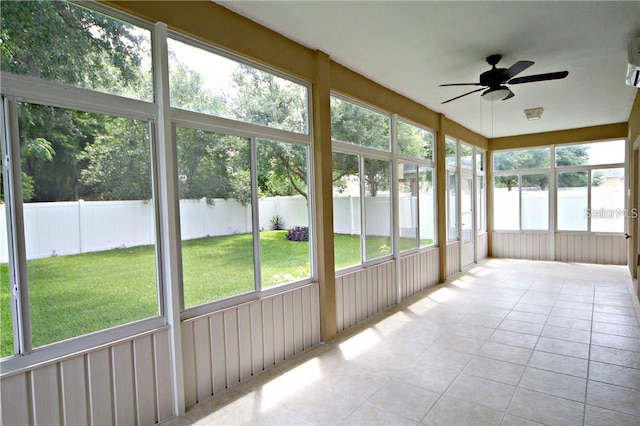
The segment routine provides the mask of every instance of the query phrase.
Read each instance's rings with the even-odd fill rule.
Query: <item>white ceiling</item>
[[[464,2],[460,1],[387,1],[381,2],[359,1],[344,2],[320,1],[220,1],[222,5],[310,48],[324,51],[334,60],[401,94],[414,100],[487,137],[498,137],[583,127],[627,121],[636,90],[624,83],[627,67],[627,46],[634,36],[640,36],[640,2],[622,1],[585,2],[565,1]],[[471,90],[475,87],[437,87],[442,83],[478,82],[479,74],[489,69],[484,57],[496,53],[504,55],[498,67],[507,68],[519,60],[530,60],[536,63],[518,76],[568,70],[567,79],[510,86],[516,96],[506,101],[486,102],[476,93],[444,105],[440,102]],[[527,121],[523,109],[543,106],[544,112],[539,121]]]

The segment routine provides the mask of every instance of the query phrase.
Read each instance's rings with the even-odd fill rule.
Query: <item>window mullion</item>
[[[261,259],[260,246],[259,200],[258,189],[258,173],[257,169],[258,165],[257,152],[257,143],[255,138],[250,138],[250,168],[251,190],[252,231],[253,236],[252,240],[253,242],[255,291],[262,291]]]
[[[32,351],[31,327],[29,301],[29,295],[25,241],[23,207],[19,133],[18,124],[17,102],[15,98],[5,98],[3,115],[4,125],[4,140],[2,145],[3,155],[3,168],[5,172],[5,202],[9,209],[7,217],[7,224],[9,239],[9,267],[11,286],[12,315],[14,339],[14,352],[24,355]]]

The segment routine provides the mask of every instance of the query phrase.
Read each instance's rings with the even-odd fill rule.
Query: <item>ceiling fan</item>
[[[480,88],[442,102],[444,104],[476,92],[484,91],[481,96],[488,101],[506,100],[516,96],[505,84],[519,84],[551,80],[562,79],[568,76],[568,71],[563,71],[513,78],[518,74],[525,70],[535,63],[532,61],[518,61],[509,68],[495,68],[502,57],[499,53],[486,57],[487,63],[493,67],[490,70],[482,73],[479,78],[479,83],[463,83],[441,84],[440,87],[447,86],[483,86]]]

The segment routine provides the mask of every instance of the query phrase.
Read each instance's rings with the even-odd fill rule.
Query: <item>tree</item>
[[[42,1],[14,2],[3,2],[0,12],[1,23],[0,36],[0,67],[6,72],[31,76],[111,93],[126,94],[142,90],[140,69],[143,43],[129,25],[81,7],[60,1]],[[23,191],[26,200],[28,193],[33,201],[54,201],[76,199],[83,191],[79,182],[80,170],[78,156],[86,145],[91,143],[109,118],[93,114],[21,103],[19,113],[20,140],[22,145]],[[41,150],[46,144],[50,155]]]
[[[105,124],[106,130],[91,143],[87,145],[78,158],[85,166],[80,173],[80,182],[84,184],[92,198],[103,200],[148,200],[152,198],[151,190],[150,145],[148,123],[113,117]]]

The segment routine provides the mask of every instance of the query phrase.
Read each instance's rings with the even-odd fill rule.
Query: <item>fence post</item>
[[[78,221],[77,219],[78,227],[78,251],[79,253],[83,253],[83,241],[82,222],[83,224],[82,216],[82,212],[84,204],[84,201],[85,200],[81,199],[77,201],[78,209]]]

